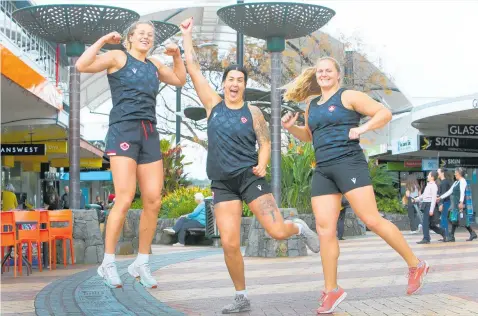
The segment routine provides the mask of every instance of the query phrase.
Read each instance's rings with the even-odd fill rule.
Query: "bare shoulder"
[[[114,60],[113,66],[114,64],[114,66],[109,69],[108,70],[109,73],[112,73],[124,67],[126,63],[127,59],[127,56],[125,52],[121,50],[111,50],[107,52],[103,55],[107,56],[113,60]]]
[[[261,111],[257,106],[251,105],[248,104],[249,109],[251,112],[254,118],[256,115],[261,115],[262,117],[262,113]]]
[[[341,100],[344,107],[350,110],[358,110],[357,107],[360,107],[368,105],[372,103],[378,103],[370,97],[370,96],[363,92],[355,90],[346,90],[342,93],[341,98]]]
[[[157,58],[151,57],[146,58],[153,63],[158,69],[162,67],[163,65]]]

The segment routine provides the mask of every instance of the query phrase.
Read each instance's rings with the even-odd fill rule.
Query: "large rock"
[[[96,210],[73,210],[73,243],[75,254],[75,263],[81,264],[88,263],[97,263],[101,262],[99,256],[102,260],[104,253],[104,241],[101,233]],[[56,241],[57,249],[57,263],[63,264],[63,242],[59,241]],[[67,259],[69,264],[71,262],[70,257],[70,253],[69,240],[66,244]]]
[[[399,230],[404,231],[410,230],[410,222],[407,214],[395,214],[385,213],[384,212],[383,217],[391,222],[396,225],[399,229]]]
[[[85,264],[96,264],[101,263],[102,259],[102,257],[100,261],[98,248],[102,246],[90,246],[86,248],[85,253]],[[104,254],[104,249],[103,252]]]
[[[258,221],[254,218],[252,221],[252,225],[250,225],[245,256],[250,257],[284,257],[307,256],[307,251],[305,243],[301,238],[294,236],[286,240],[276,240],[270,237]],[[280,209],[282,215],[284,219],[291,219],[297,215],[296,209],[290,208],[285,209]]]
[[[134,250],[133,243],[130,241],[119,241],[116,246],[115,253],[118,255],[130,255],[135,253]]]
[[[155,236],[153,242],[155,244],[171,244],[173,243],[175,239],[173,235],[168,234],[163,231],[166,228],[174,226],[175,220],[173,219],[158,219],[157,224]]]

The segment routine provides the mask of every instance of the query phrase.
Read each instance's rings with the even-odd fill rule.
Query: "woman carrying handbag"
[[[455,174],[456,180],[450,189],[445,193],[438,197],[439,200],[450,196],[450,208],[449,217],[452,224],[449,241],[451,242],[455,242],[454,234],[457,227],[461,226],[466,228],[470,234],[470,238],[465,241],[471,241],[478,238],[477,234],[473,230],[471,226],[473,211],[471,192],[469,185],[464,177],[465,171],[463,168],[459,167],[455,169]]]

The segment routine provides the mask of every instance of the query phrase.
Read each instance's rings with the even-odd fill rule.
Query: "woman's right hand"
[[[184,35],[188,34],[192,34],[193,24],[193,19],[192,17],[183,21],[180,25],[180,29],[183,34]]]
[[[298,118],[299,114],[299,112],[296,112],[294,116],[291,112],[289,112],[283,116],[281,122],[282,120],[282,126],[286,129],[288,129],[294,125]]]
[[[103,42],[106,44],[116,45],[121,43],[121,36],[118,32],[114,31],[116,32],[112,32],[102,37]]]

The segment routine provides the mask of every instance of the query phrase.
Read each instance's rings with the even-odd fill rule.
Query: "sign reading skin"
[[[471,168],[478,168],[478,157],[455,158],[446,158],[442,157],[444,158],[440,158],[440,167],[447,168],[454,168],[458,167]]]
[[[478,136],[478,124],[449,124],[448,127],[448,135],[451,136]]]
[[[43,144],[1,144],[1,155],[10,156],[41,156],[45,155],[45,145]]]
[[[420,150],[448,151],[461,152],[467,152],[478,153],[478,138],[467,138],[453,137],[431,136],[420,136],[419,143]]]

